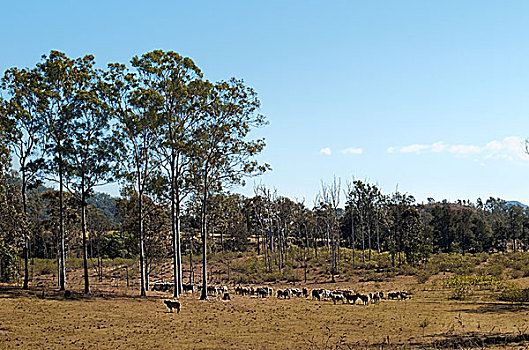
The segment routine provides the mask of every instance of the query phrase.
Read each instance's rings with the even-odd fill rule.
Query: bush
[[[496,263],[494,263],[489,266],[483,269],[483,272],[487,275],[498,277],[498,278],[502,276],[505,268],[503,265]]]
[[[467,284],[458,284],[453,287],[453,292],[451,298],[454,299],[459,300],[463,300],[467,298],[473,294],[473,287]]]
[[[450,277],[443,280],[443,286],[452,290],[453,292],[451,298],[459,300],[463,300],[472,295],[475,289],[499,291],[505,287],[504,282],[498,277],[483,275],[455,275],[457,276]]]
[[[11,282],[17,278],[17,272],[16,268],[17,262],[17,257],[15,249],[11,246],[3,242],[3,240],[0,240],[0,282]]]
[[[426,269],[425,269],[417,272],[417,275],[416,275],[418,283],[420,283],[422,284],[427,282],[428,280],[432,275],[431,271]]]
[[[527,288],[525,289],[506,289],[501,292],[498,299],[502,301],[515,302],[521,303],[528,302],[529,302],[529,289]]]

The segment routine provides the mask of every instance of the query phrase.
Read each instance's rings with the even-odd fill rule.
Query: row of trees
[[[322,182],[321,190],[310,208],[303,202],[296,202],[262,186],[255,187],[255,197],[249,198],[232,195],[218,195],[216,199],[219,204],[210,211],[219,217],[228,212],[234,217],[246,217],[246,226],[236,226],[237,221],[231,224],[232,229],[227,229],[223,222],[216,219],[211,232],[226,232],[220,244],[228,238],[238,244],[232,249],[243,250],[255,246],[258,255],[262,253],[266,268],[271,269],[271,257],[277,260],[275,265],[280,271],[283,267],[286,249],[291,244],[312,251],[317,257],[318,249],[327,249],[330,254],[330,270],[332,280],[342,259],[340,248],[347,247],[351,249],[353,268],[357,261],[368,262],[372,260],[372,252],[390,252],[393,265],[405,263],[415,265],[427,260],[431,253],[446,252],[471,253],[514,250],[529,250],[529,208],[517,203],[512,203],[492,197],[485,201],[478,199],[475,204],[469,200],[461,200],[451,203],[445,200],[439,201],[429,198],[427,203],[416,203],[415,198],[408,194],[399,192],[384,194],[377,185],[358,180],[350,181],[343,189],[338,179],[327,184]]]
[[[412,196],[396,192],[385,196],[375,184],[353,181],[341,190],[339,181],[335,180],[329,184],[323,184],[320,193],[310,208],[303,203],[294,201],[262,186],[257,186],[253,198],[226,192],[213,194],[208,201],[207,215],[208,241],[206,252],[243,251],[254,252],[262,258],[267,272],[282,271],[287,265],[289,246],[301,248],[305,269],[311,256],[317,256],[322,249],[329,258],[329,270],[333,279],[343,261],[345,247],[349,248],[353,267],[370,266],[374,252],[389,252],[394,265],[405,263],[413,265],[426,261],[432,252],[446,252],[469,253],[515,250],[527,250],[529,246],[529,211],[522,206],[493,198],[475,203],[469,201],[439,202],[429,199],[428,203],[417,204]],[[135,258],[139,257],[138,214],[138,197],[134,195],[118,199],[96,193],[89,205],[87,226],[89,233],[88,255],[97,274],[102,277],[102,258]],[[173,255],[171,231],[170,203],[156,200],[148,195],[143,197],[146,288],[152,271]],[[58,191],[39,189],[30,191],[28,205],[32,218],[31,256],[49,258],[60,256],[60,251],[52,249],[60,241],[57,228],[59,200]],[[201,207],[199,202],[190,200],[185,203],[181,216],[181,228],[183,233],[182,252],[190,258],[189,280],[194,282],[192,254],[203,254],[203,247],[200,243],[201,223]],[[82,256],[81,225],[77,199],[67,193],[64,199],[66,247],[69,256]],[[345,200],[343,209],[337,205],[341,195]]]
[[[146,282],[145,240],[146,201],[151,198],[169,209],[176,298],[182,290],[181,235],[181,215],[184,204],[190,197],[200,208],[200,224],[203,247],[207,246],[207,213],[210,197],[227,186],[241,183],[244,177],[256,175],[268,169],[268,165],[259,165],[253,158],[265,147],[262,139],[252,140],[249,136],[250,130],[265,125],[265,118],[258,113],[260,103],[254,90],[235,79],[214,83],[209,82],[192,60],[174,53],[157,50],[132,59],[130,68],[120,63],[109,64],[105,69],[97,68],[92,55],[74,59],[54,50],[33,68],[11,68],[6,71],[2,80],[3,97],[0,107],[4,135],[5,156],[2,160],[5,179],[9,178],[9,150],[14,151],[17,174],[11,177],[20,191],[20,206],[15,208],[19,232],[12,235],[22,238],[25,271],[23,288],[28,288],[28,265],[32,215],[28,207],[28,190],[44,181],[53,181],[58,184],[57,216],[49,216],[58,232],[59,283],[61,290],[66,289],[65,245],[66,229],[65,193],[71,194],[77,206],[82,237],[85,293],[90,293],[88,274],[88,223],[90,219],[88,204],[95,187],[117,180],[122,184],[122,194],[136,199],[132,226],[138,239],[141,288],[141,296],[145,295]],[[203,249],[203,291],[207,290],[207,254]],[[205,291],[201,298],[207,299]]]

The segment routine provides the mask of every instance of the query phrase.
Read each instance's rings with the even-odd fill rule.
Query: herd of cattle
[[[339,290],[313,289],[310,294],[312,300],[332,300],[335,304],[340,301],[343,303],[351,303],[355,304],[359,300],[363,305],[367,305],[370,303],[378,303],[383,299],[394,299],[402,300],[411,298],[411,294],[404,291],[396,291],[387,293],[381,292],[377,292],[365,294],[360,293],[350,290]],[[273,295],[273,289],[270,287],[241,287],[239,286],[235,288],[235,293],[239,295],[253,295],[264,298]],[[309,298],[309,291],[306,287],[301,289],[295,288],[277,289],[277,298],[289,299],[293,297],[304,298]]]
[[[335,305],[338,302],[356,304],[357,301],[363,305],[367,305],[371,303],[376,304],[385,299],[399,300],[403,300],[411,298],[411,294],[404,291],[394,291],[386,293],[382,292],[376,292],[364,294],[349,290],[312,289],[310,293],[307,288],[297,289],[299,288],[288,288],[284,289],[279,289],[275,292],[278,299],[289,299],[293,297],[302,298],[308,298],[309,296],[314,300],[328,300],[333,301]],[[250,287],[238,286],[234,288],[235,295],[246,296],[253,296],[261,298],[273,297],[274,293],[273,288],[267,286],[255,287]],[[212,285],[208,287],[208,295],[220,295],[225,300],[231,300],[227,286],[214,286]],[[173,290],[174,284],[170,282],[155,282],[152,290],[163,291]],[[201,290],[201,286],[196,287],[191,284],[184,284],[183,287],[184,292],[192,292]]]

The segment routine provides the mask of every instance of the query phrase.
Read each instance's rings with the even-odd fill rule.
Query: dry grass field
[[[215,297],[206,302],[197,300],[197,295],[187,294],[181,298],[182,313],[169,313],[162,301],[170,295],[160,292],[150,292],[148,298],[139,298],[137,289],[119,289],[94,285],[93,296],[85,297],[74,292],[68,299],[51,287],[42,295],[41,288],[24,292],[14,286],[0,285],[0,349],[7,349],[272,349],[437,348],[525,348],[529,343],[529,307],[498,302],[487,293],[478,293],[468,300],[462,301],[449,300],[449,292],[435,285],[435,278],[426,284],[418,284],[413,277],[399,276],[387,282],[375,283],[342,282],[330,285],[320,284],[307,285],[308,288],[349,288],[366,292],[377,290],[387,291],[401,289],[412,291],[413,299],[401,301],[385,300],[377,305],[350,305],[299,298],[284,300],[274,297],[259,299],[255,297],[232,295],[232,301],[223,301]],[[271,285],[275,290],[282,285]]]

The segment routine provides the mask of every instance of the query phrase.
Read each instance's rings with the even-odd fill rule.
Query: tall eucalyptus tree
[[[193,143],[192,135],[198,124],[200,107],[200,95],[196,94],[195,87],[202,75],[199,69],[190,58],[183,57],[173,51],[165,52],[158,49],[133,59],[132,64],[137,70],[142,87],[141,93],[153,95],[152,101],[157,104],[160,121],[158,134],[159,138],[156,149],[162,168],[162,193],[169,193],[173,256],[174,297],[177,298],[182,291],[181,229],[182,203],[190,192],[189,177],[189,167],[191,159],[190,147]]]
[[[110,64],[106,77],[112,109],[118,123],[115,135],[115,139],[119,142],[117,162],[119,166],[117,174],[121,181],[125,186],[125,191],[132,190],[138,198],[137,223],[137,235],[139,239],[140,295],[145,297],[147,288],[146,281],[144,222],[145,217],[144,206],[144,197],[152,188],[153,178],[159,170],[159,161],[156,157],[156,149],[159,145],[159,133],[161,122],[160,102],[158,94],[153,91],[147,86],[143,85],[138,75],[129,72],[124,65],[116,64]],[[133,58],[134,65],[138,60]]]
[[[112,170],[116,164],[117,157],[115,153],[116,147],[111,130],[112,115],[109,103],[109,92],[102,80],[103,72],[94,68],[95,61],[91,55],[75,61],[75,66],[77,73],[76,93],[74,102],[71,139],[71,151],[65,156],[70,166],[67,173],[68,179],[68,185],[79,201],[81,208],[81,226],[83,246],[84,290],[85,294],[89,294],[90,290],[88,274],[88,260],[87,245],[88,241],[87,224],[87,202],[92,194],[95,187],[103,185],[111,181]]]
[[[73,114],[76,95],[76,82],[78,75],[75,65],[75,60],[67,57],[64,53],[57,51],[51,51],[49,56],[43,55],[41,62],[37,64],[37,71],[41,78],[39,98],[41,106],[39,116],[45,124],[45,158],[47,162],[47,170],[58,178],[54,179],[59,183],[59,209],[60,255],[59,259],[60,271],[59,281],[61,291],[66,289],[65,241],[64,214],[64,181],[68,166],[66,159],[67,155],[70,151]]]
[[[195,176],[194,187],[201,206],[200,216],[203,260],[202,273],[202,289],[201,300],[207,300],[207,214],[208,202],[211,194],[220,191],[223,187],[238,184],[244,184],[243,177],[259,174],[267,170],[269,165],[261,165],[253,158],[265,147],[264,139],[249,140],[248,136],[252,128],[263,126],[265,122],[264,116],[257,113],[260,103],[254,90],[244,85],[241,80],[231,79],[230,81],[214,84],[203,82],[200,90],[206,97],[203,104],[203,113],[200,124],[194,134],[195,155],[192,169]]]
[[[39,94],[41,94],[39,76],[35,70],[12,68],[6,71],[1,82],[1,87],[7,93],[8,97],[3,106],[4,113],[9,119],[14,131],[10,138],[10,144],[18,161],[21,180],[20,184],[23,212],[21,223],[23,238],[24,276],[23,289],[29,289],[29,270],[28,266],[30,243],[30,236],[28,210],[28,187],[39,182],[37,175],[42,167],[42,159],[40,155],[39,140],[43,133],[44,122],[40,117],[40,111]]]

